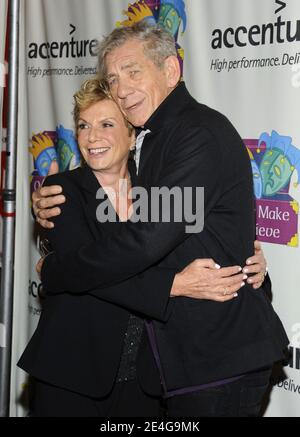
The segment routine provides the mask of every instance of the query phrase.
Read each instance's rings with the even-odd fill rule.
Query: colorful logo
[[[258,139],[249,139],[243,140],[246,146],[250,157],[253,175],[254,189],[256,200],[256,231],[257,239],[262,241],[294,247],[298,247],[298,220],[299,204],[290,194],[291,177],[296,169],[298,175],[297,182],[294,184],[294,188],[298,188],[300,180],[300,150],[292,144],[292,138],[288,136],[284,136],[279,134],[273,130],[271,135],[266,132],[262,133]]]
[[[47,176],[51,162],[55,160],[58,163],[60,172],[74,169],[80,165],[80,153],[72,130],[66,129],[61,125],[57,126],[56,131],[45,131],[32,135],[31,142],[30,152],[33,157],[34,169],[31,179],[31,187],[32,191],[36,190],[42,183],[44,178]]]
[[[182,34],[185,31],[187,19],[185,9],[185,4],[183,0],[141,0],[129,5],[127,11],[123,11],[123,14],[127,16],[126,20],[116,23],[117,26],[131,26],[135,23],[142,21],[145,21],[154,25],[160,25],[170,33],[174,38],[176,42],[177,55],[180,63],[181,71],[181,76],[183,72],[183,67],[184,51],[177,42],[180,26],[182,22]]]

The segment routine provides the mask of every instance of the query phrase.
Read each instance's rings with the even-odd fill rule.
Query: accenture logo
[[[296,370],[300,370],[300,323],[295,323],[291,328],[291,332],[293,332],[294,333],[291,339],[291,342],[289,348],[289,352],[288,363],[289,367],[294,369]]]
[[[291,346],[289,348],[289,367],[294,368],[292,369],[300,370],[300,348],[299,348]]]
[[[281,15],[279,15],[274,23],[267,23],[260,25],[255,24],[249,27],[243,26],[239,26],[236,28],[230,27],[224,30],[218,28],[213,30],[211,45],[212,49],[219,49],[223,47],[232,48],[238,46],[238,47],[266,45],[271,45],[276,43],[280,44],[288,42],[289,43],[300,41],[300,19],[292,21],[282,19]],[[286,2],[276,0],[275,3],[280,6],[275,10],[275,14],[279,13],[287,6]]]
[[[59,41],[43,42],[40,44],[33,42],[29,43],[28,48],[28,59],[35,59],[39,58],[43,59],[58,58],[80,58],[88,56],[97,56],[97,50],[98,42],[96,39],[88,40],[78,40],[71,35],[75,32],[76,28],[74,25],[70,24],[71,29],[69,33],[71,37],[64,41]]]

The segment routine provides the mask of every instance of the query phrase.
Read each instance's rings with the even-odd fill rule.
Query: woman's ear
[[[181,71],[179,62],[177,57],[175,56],[170,56],[165,59],[165,71],[167,80],[167,84],[169,88],[175,88],[178,83],[180,79],[181,75]]]

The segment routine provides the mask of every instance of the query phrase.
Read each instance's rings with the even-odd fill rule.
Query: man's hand
[[[267,270],[267,265],[262,248],[260,242],[256,240],[254,243],[255,252],[254,256],[250,257],[246,262],[247,265],[242,269],[245,274],[253,274],[247,280],[248,283],[252,285],[254,289],[260,288],[265,278]]]
[[[248,277],[242,272],[242,268],[238,266],[234,266],[221,268],[211,259],[196,259],[183,270],[175,276],[170,295],[174,297],[179,296],[190,297],[190,298],[211,300],[221,302],[229,301],[230,300],[237,296],[237,292],[241,287],[245,285],[244,281]]]
[[[62,187],[57,185],[46,187],[42,187],[37,190],[33,192],[32,197],[33,210],[37,221],[42,227],[47,228],[53,228],[54,226],[53,222],[49,221],[48,219],[55,216],[59,215],[61,211],[60,208],[56,207],[56,206],[65,202],[65,196],[61,195],[62,191]],[[59,172],[58,165],[56,161],[52,161],[49,171],[48,176]]]

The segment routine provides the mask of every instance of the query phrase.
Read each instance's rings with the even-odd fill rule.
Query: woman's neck
[[[118,168],[106,170],[93,171],[98,181],[101,185],[103,188],[107,187],[111,188],[117,192],[119,191],[120,185],[120,180],[130,180],[130,177],[127,166],[127,162],[125,162]]]
[[[127,161],[119,169],[102,171],[93,171],[102,187],[107,194],[109,199],[115,210],[118,215],[120,221],[127,221],[132,212],[130,209],[132,202],[130,197],[128,194],[131,188],[130,174],[129,174],[127,166]]]

